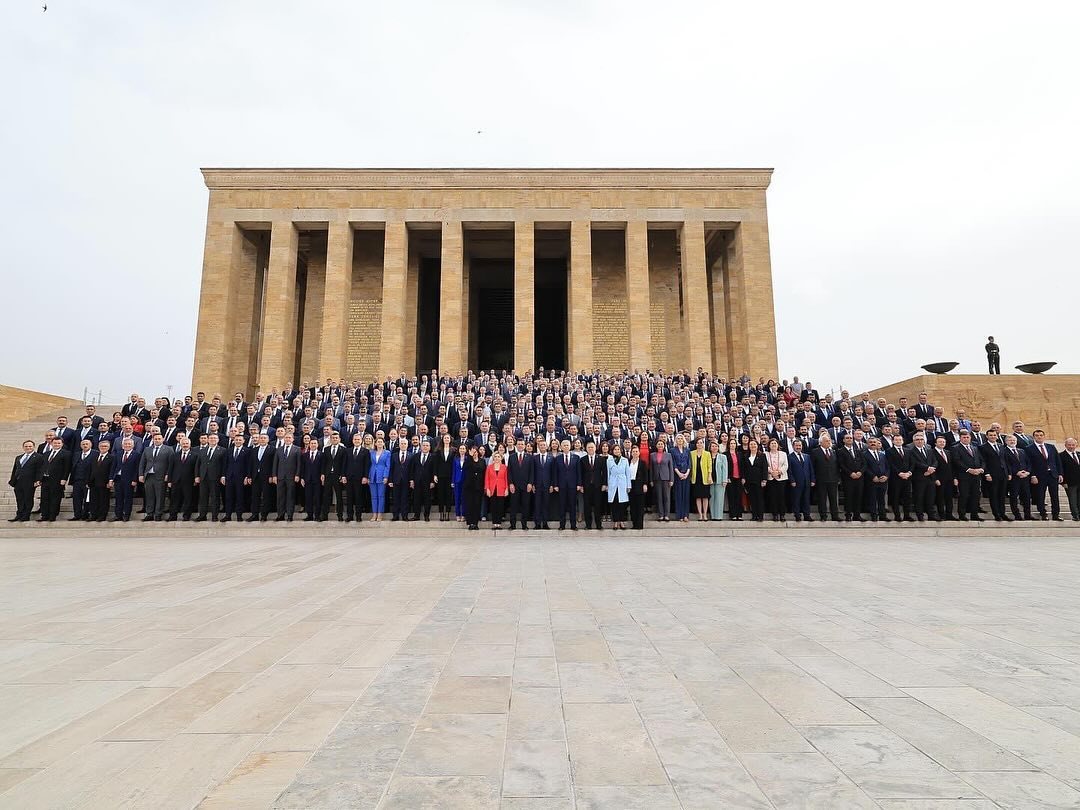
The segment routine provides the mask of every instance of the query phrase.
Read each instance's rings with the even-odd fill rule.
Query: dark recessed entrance
[[[567,260],[563,258],[536,259],[535,272],[536,283],[535,296],[534,352],[536,368],[542,367],[546,370],[555,369],[561,370],[567,368]]]

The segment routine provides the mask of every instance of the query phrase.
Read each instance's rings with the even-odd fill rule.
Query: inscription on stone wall
[[[669,365],[667,361],[667,340],[668,332],[666,311],[670,304],[666,301],[651,299],[650,304],[651,310],[650,315],[652,356],[653,360],[652,365],[653,370],[660,368],[668,369]]]
[[[348,334],[346,368],[345,372],[347,379],[376,379],[378,375],[381,325],[381,301],[377,299],[353,299],[349,306]]]
[[[629,347],[627,333],[629,326],[627,319],[627,308],[625,299],[613,300],[599,300],[593,299],[594,362],[597,367],[606,371],[621,371],[629,366]]]

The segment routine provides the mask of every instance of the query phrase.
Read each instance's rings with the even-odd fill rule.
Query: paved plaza
[[[632,533],[515,535],[445,531],[394,537],[388,536],[291,538],[270,528],[257,537],[0,537],[0,807],[7,808],[444,808],[530,810],[576,808],[885,808],[889,810],[985,810],[989,808],[1080,808],[1080,538],[883,537],[855,531],[809,537],[642,537]]]

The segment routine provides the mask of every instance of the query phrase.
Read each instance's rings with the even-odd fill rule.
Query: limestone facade
[[[192,390],[227,395],[334,377],[356,379],[438,370],[453,375],[480,368],[510,368],[521,374],[538,367],[612,371],[705,368],[722,375],[778,376],[766,204],[770,169],[203,169],[209,200]]]

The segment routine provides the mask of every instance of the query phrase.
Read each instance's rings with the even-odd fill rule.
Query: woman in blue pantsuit
[[[675,436],[675,446],[671,454],[675,475],[673,491],[674,506],[677,520],[684,522],[689,522],[690,494],[690,455],[684,435],[680,433]]]
[[[453,460],[452,471],[452,484],[455,514],[457,522],[465,522],[465,503],[462,483],[465,463],[468,458],[468,446],[463,442],[457,447],[457,454]]]
[[[381,521],[385,511],[385,500],[386,484],[390,470],[391,455],[385,448],[385,441],[381,437],[376,439],[375,448],[370,454],[371,464],[368,474],[369,487],[371,495],[372,511],[375,521]]]

